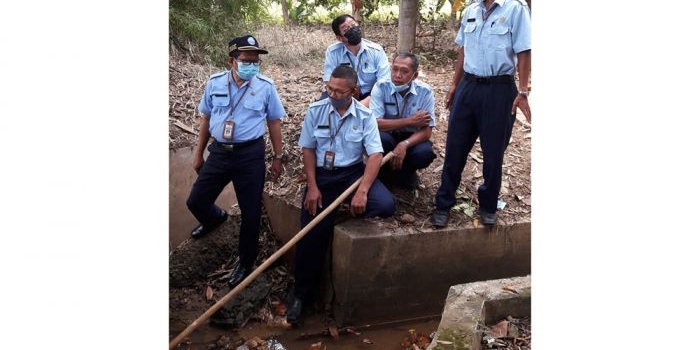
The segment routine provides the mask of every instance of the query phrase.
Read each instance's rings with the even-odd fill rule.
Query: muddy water
[[[283,345],[286,350],[307,350],[315,343],[322,342],[321,349],[336,350],[376,349],[381,350],[401,350],[401,342],[407,338],[411,329],[418,333],[428,336],[438,328],[439,322],[439,315],[420,319],[371,325],[359,325],[354,328],[357,334],[342,332],[336,340],[328,335],[321,335],[324,330],[321,315],[309,315],[304,318],[304,323],[301,327],[291,329],[280,326],[271,326],[255,322],[251,322],[241,329],[227,330],[204,324],[191,333],[187,338],[191,343],[189,345],[181,344],[178,349],[203,350],[212,349],[208,347],[224,335],[230,339],[230,348],[235,349],[240,339],[249,339],[256,337],[263,339],[268,339],[273,336]],[[189,325],[179,322],[177,324],[171,323],[170,339],[172,339]]]

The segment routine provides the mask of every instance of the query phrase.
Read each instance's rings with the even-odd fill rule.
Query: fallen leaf
[[[504,320],[491,327],[491,333],[494,338],[502,338],[506,336],[507,336],[508,330],[508,326],[509,322],[505,320]]]
[[[274,312],[276,316],[279,316],[286,315],[286,313],[287,309],[285,304],[283,303],[279,303],[278,301],[277,305],[274,305]]]
[[[206,298],[206,300],[209,301],[213,298],[213,293],[214,295],[213,288],[212,290],[211,286],[207,286],[206,293],[205,292]]]
[[[311,346],[307,349],[310,350],[322,350],[322,342],[312,343]],[[324,346],[323,349],[325,348]]]
[[[503,287],[502,288],[502,289],[513,293],[518,294],[517,290],[511,286],[507,285]]]
[[[449,345],[453,344],[453,343],[449,341],[437,340],[436,342],[439,344]]]
[[[363,344],[373,344],[373,342],[367,338],[364,338],[362,341]]]

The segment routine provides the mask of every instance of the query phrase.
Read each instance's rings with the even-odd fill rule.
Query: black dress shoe
[[[252,269],[248,268],[242,267],[239,265],[232,273],[227,283],[230,288],[234,288],[239,284],[251,273]]]
[[[302,317],[303,305],[302,301],[298,297],[294,297],[290,305],[287,305],[287,323],[294,325],[298,325]]]
[[[227,220],[228,216],[228,215],[224,212],[222,216],[220,216],[214,224],[210,226],[205,226],[201,224],[200,224],[194,228],[191,232],[191,236],[196,239],[204,236],[208,233],[212,231],[221,224]]]
[[[494,213],[487,213],[484,211],[480,211],[480,216],[481,220],[484,225],[492,225],[496,224],[497,220],[497,215],[494,211]]]
[[[449,219],[449,212],[444,210],[437,210],[437,209],[433,211],[430,221],[432,225],[439,227],[443,227],[447,226]]]

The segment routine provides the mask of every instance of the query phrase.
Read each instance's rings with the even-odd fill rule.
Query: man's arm
[[[363,214],[366,210],[367,198],[368,192],[378,173],[381,166],[382,157],[383,157],[381,152],[370,154],[367,160],[362,178],[361,179],[359,186],[355,192],[351,202],[351,215],[355,216]]]
[[[281,155],[282,151],[282,145],[281,122],[280,118],[275,120],[268,120],[267,123],[271,141],[274,155]],[[271,168],[272,180],[276,181],[281,171],[281,158],[273,157]]]
[[[198,136],[197,144],[196,144],[194,152],[193,168],[198,174],[203,164],[203,153],[206,146],[211,136],[209,129],[210,116],[204,114],[200,116]]]
[[[528,91],[531,63],[531,50],[527,50],[522,52],[517,53],[517,65],[519,85],[518,90],[521,91]],[[517,94],[513,104],[511,113],[516,114],[516,107],[522,111],[528,123],[531,123],[531,113],[528,98]]]
[[[306,176],[307,188],[307,192],[303,209],[307,210],[312,216],[315,216],[318,208],[323,208],[322,203],[322,196],[320,191],[318,188],[315,176],[316,160],[315,149],[309,148],[302,148],[303,163],[304,167],[304,172]]]
[[[452,108],[451,107],[453,100],[454,94],[459,83],[463,77],[464,73],[463,65],[464,61],[464,48],[460,46],[458,49],[459,53],[458,57],[454,64],[454,70],[455,70],[452,83],[446,95],[446,107],[448,110]]]

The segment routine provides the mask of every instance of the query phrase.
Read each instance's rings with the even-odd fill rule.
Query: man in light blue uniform
[[[395,213],[396,207],[391,193],[376,177],[382,161],[382,148],[376,120],[369,110],[352,97],[357,88],[357,75],[350,66],[338,66],[332,73],[327,86],[328,98],[315,102],[310,105],[303,122],[299,143],[302,148],[304,168],[307,184],[302,200],[301,227],[305,227],[315,216],[326,208],[358,179],[362,179],[351,200],[350,209],[352,216],[375,217],[389,217]],[[304,306],[311,302],[314,289],[318,284],[324,256],[333,233],[333,223],[337,207],[300,239],[296,247],[294,292],[287,303],[287,322],[297,324],[300,320]],[[362,163],[365,151],[368,156],[367,164]]]
[[[228,214],[213,203],[228,183],[232,182],[241,212],[241,221],[238,250],[240,262],[231,275],[228,284],[232,288],[242,281],[252,270],[257,255],[262,203],[261,204],[265,175],[265,141],[263,137],[267,125],[274,154],[270,169],[274,182],[280,174],[282,153],[281,119],[286,114],[273,81],[258,73],[260,63],[259,54],[268,54],[266,50],[261,49],[254,36],[247,35],[230,40],[228,63],[231,69],[212,75],[206,85],[199,106],[201,115],[198,140],[194,153],[193,166],[198,175],[187,201],[188,208],[200,223],[191,233],[193,238],[200,238],[225,221]],[[213,141],[208,146],[209,156],[203,161],[203,152],[211,137]]]
[[[503,157],[510,138],[517,108],[521,110],[529,123],[531,116],[528,100],[531,53],[530,26],[530,10],[525,0],[478,0],[467,6],[455,43],[462,47],[455,65],[455,72],[452,84],[446,96],[447,107],[451,109],[447,135],[445,160],[440,187],[436,193],[436,208],[431,217],[431,224],[440,227],[446,226],[449,219],[449,210],[456,202],[455,193],[459,185],[468,154],[478,137],[484,154],[483,169],[484,183],[478,187],[478,197],[480,217],[483,224],[492,225],[497,222],[497,203],[501,185]],[[514,82],[517,65],[518,87]]]
[[[338,65],[348,65],[356,71],[358,76],[359,92],[356,97],[364,106],[369,107],[369,96],[374,85],[378,81],[383,79],[390,80],[390,71],[388,59],[382,46],[366,39],[362,38],[362,32],[358,24],[352,16],[345,14],[337,17],[333,20],[331,26],[338,42],[330,45],[326,49],[324,66],[323,81],[327,83],[331,77],[331,73]],[[321,95],[321,99],[328,97],[326,91]]]
[[[436,157],[430,140],[435,123],[434,112],[434,94],[430,85],[416,79],[418,76],[419,60],[417,56],[411,53],[401,53],[396,56],[392,62],[391,81],[379,81],[374,87],[371,94],[370,109],[377,120],[382,142],[382,146],[385,152],[394,151],[394,157],[380,169],[379,179],[386,185],[393,183],[400,187],[408,189],[416,189],[418,181],[416,170],[426,168]]]

